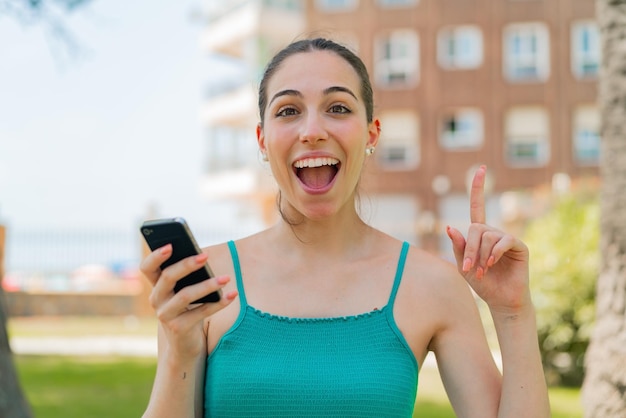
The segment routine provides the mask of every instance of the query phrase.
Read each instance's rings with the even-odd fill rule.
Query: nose
[[[328,139],[328,133],[325,128],[323,118],[316,112],[308,112],[306,117],[303,119],[303,123],[301,127],[300,136],[301,142],[307,143],[314,144],[318,141]]]

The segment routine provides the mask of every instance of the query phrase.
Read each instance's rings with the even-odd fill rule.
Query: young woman
[[[157,375],[145,417],[412,417],[419,369],[429,350],[434,352],[450,402],[459,417],[549,417],[549,406],[536,335],[535,317],[529,291],[528,250],[521,241],[486,224],[483,190],[486,169],[482,166],[475,175],[470,196],[471,225],[466,236],[452,227],[447,229],[457,263],[456,268],[443,260],[391,237],[363,222],[354,206],[363,165],[378,143],[381,123],[373,116],[372,90],[365,66],[352,52],[330,40],[318,39],[294,42],[276,55],[267,68],[259,88],[258,144],[278,184],[281,221],[268,229],[244,239],[207,248],[202,255],[189,258],[161,271],[159,266],[172,253],[169,245],[153,252],[142,262],[142,270],[154,286],[151,301],[159,320],[159,349]],[[504,374],[499,373],[490,352],[470,286],[489,306],[499,340]],[[208,261],[218,277],[173,293],[174,282]],[[190,302],[221,287],[223,301],[189,308]]]

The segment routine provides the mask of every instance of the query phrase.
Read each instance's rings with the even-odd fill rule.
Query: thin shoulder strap
[[[393,307],[393,306],[399,286],[400,285],[404,269],[405,263],[409,248],[409,243],[405,241],[403,243],[400,255],[398,262],[392,290],[388,302],[388,306]]]
[[[247,300],[245,295],[242,277],[240,263],[238,254],[237,249],[235,244],[233,240],[229,241],[228,240],[228,244],[234,268],[236,279],[236,283],[241,305],[243,307],[247,306]]]

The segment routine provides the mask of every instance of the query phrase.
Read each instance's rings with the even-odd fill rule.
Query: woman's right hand
[[[206,318],[230,304],[237,297],[237,291],[231,291],[224,294],[219,302],[192,305],[193,301],[224,287],[231,279],[227,276],[218,276],[184,288],[175,294],[174,287],[177,281],[192,272],[199,269],[207,262],[208,256],[204,253],[184,259],[162,270],[159,266],[172,255],[172,245],[168,244],[152,252],[142,261],[140,269],[147,278],[153,287],[149,300],[155,311],[167,344],[168,355],[190,359],[206,353],[207,343],[204,322]]]

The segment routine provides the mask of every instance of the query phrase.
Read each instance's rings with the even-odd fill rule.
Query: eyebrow
[[[350,95],[356,100],[358,101],[358,99],[354,93],[348,88],[340,86],[333,86],[328,88],[323,91],[324,95],[326,95],[330,94],[334,92],[342,92],[346,93]]]
[[[288,89],[280,91],[273,96],[268,105],[268,106],[272,104],[272,102],[279,98],[279,97],[286,96],[290,96],[303,97],[302,93],[296,90],[291,89]]]
[[[269,105],[278,98],[284,96],[295,96],[300,98],[304,97],[300,91],[292,89],[287,89],[277,92],[272,98],[269,103]],[[340,86],[333,86],[328,88],[324,89],[323,94],[326,95],[336,92],[343,92],[351,95],[354,99],[358,101],[358,99],[354,93],[348,88]]]

